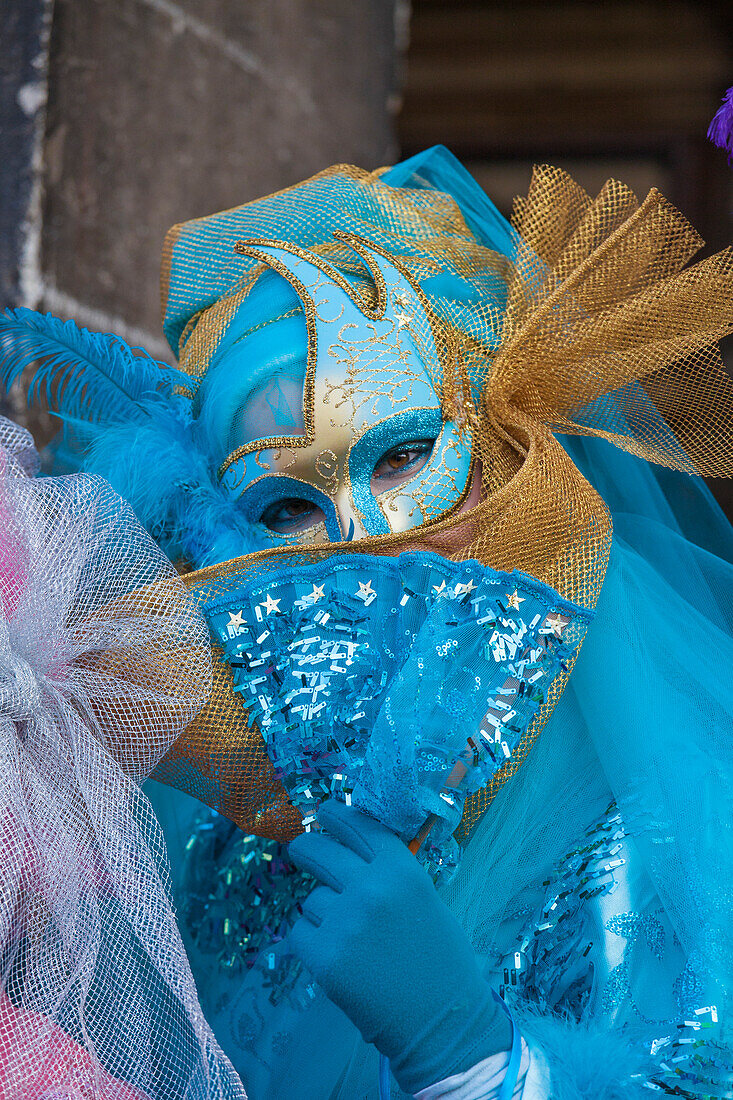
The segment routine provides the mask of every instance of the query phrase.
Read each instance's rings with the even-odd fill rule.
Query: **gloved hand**
[[[317,816],[323,831],[300,834],[289,846],[291,860],[318,880],[290,934],[292,947],[326,994],[349,1016],[364,1038],[389,1058],[392,1071],[403,1092],[416,1092],[511,1046],[511,1024],[478,971],[474,952],[462,928],[439,897],[429,876],[404,844],[391,830],[364,814],[333,799],[321,805]]]

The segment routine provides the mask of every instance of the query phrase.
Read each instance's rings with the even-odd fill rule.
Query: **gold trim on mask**
[[[400,272],[415,294],[432,326],[430,305],[426,297],[400,263],[386,250],[354,234],[336,231],[332,238],[346,243],[360,258],[372,276],[376,292],[376,305],[370,308],[362,297],[332,265],[320,255],[288,242],[266,239],[238,242],[235,248],[238,253],[256,260],[280,274],[295,290],[303,305],[307,334],[308,348],[303,400],[304,435],[271,437],[243,445],[232,452],[219,467],[217,474],[219,481],[233,463],[251,453],[268,449],[307,447],[314,442],[313,408],[318,353],[315,304],[311,294],[297,277],[277,259],[259,250],[264,247],[281,249],[318,268],[347,295],[354,305],[367,319],[377,321],[384,320],[388,303],[387,287],[382,273],[369,254],[369,250],[381,255]]]

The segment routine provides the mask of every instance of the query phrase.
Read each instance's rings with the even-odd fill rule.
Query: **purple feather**
[[[707,134],[708,138],[718,147],[727,151],[729,165],[733,166],[733,86],[726,92],[721,106],[711,121]]]

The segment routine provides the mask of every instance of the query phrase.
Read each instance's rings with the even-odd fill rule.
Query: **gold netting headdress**
[[[561,169],[537,167],[528,195],[515,206],[511,254],[503,255],[479,242],[455,201],[445,194],[383,186],[378,175],[336,168],[314,180],[342,178],[359,191],[366,212],[357,225],[333,207],[331,234],[307,245],[338,265],[351,262],[332,232],[347,229],[388,249],[417,281],[442,270],[477,288],[472,299],[433,301],[430,321],[443,363],[440,384],[445,402],[470,379],[479,396],[470,414],[481,466],[482,500],[470,512],[439,517],[410,531],[347,543],[267,550],[189,574],[184,580],[203,602],[288,557],[299,563],[350,552],[396,554],[408,549],[429,549],[453,559],[475,558],[497,569],[521,568],[574,601],[592,608],[598,599],[610,550],[611,524],[606,506],[555,439],[553,432],[601,436],[636,456],[693,474],[733,476],[733,386],[722,364],[717,341],[732,330],[733,255],[729,249],[689,267],[685,266],[703,243],[684,217],[654,189],[641,204],[626,186],[610,180],[594,200]],[[199,797],[249,832],[289,839],[301,824],[274,772],[257,729],[248,720],[225,666],[216,660],[214,693],[206,710],[185,732],[159,767],[156,776]],[[181,325],[181,364],[192,375],[192,388],[205,371],[230,319],[259,272],[239,269],[228,290]],[[503,782],[517,770],[559,698],[565,682],[558,682],[514,755],[486,789],[468,798],[458,836],[467,836]],[[499,279],[506,289],[503,309],[483,289],[495,289]],[[165,269],[186,228],[176,227],[169,242]],[[305,182],[304,218],[313,193]],[[272,226],[265,224],[261,236],[272,236]]]

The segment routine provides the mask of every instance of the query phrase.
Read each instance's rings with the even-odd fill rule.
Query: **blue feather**
[[[190,381],[185,374],[155,360],[141,348],[132,348],[116,335],[93,333],[79,327],[71,320],[64,322],[50,314],[43,315],[24,307],[0,313],[0,381],[7,390],[26,368],[36,364],[36,370],[30,385],[29,401],[37,399],[41,393],[62,416],[89,422],[110,423],[146,419],[149,402],[169,398],[175,386],[186,387]]]
[[[189,402],[178,406],[149,404],[146,421],[101,425],[85,425],[83,468],[108,480],[119,494],[130,502],[138,519],[172,560],[184,560],[197,568],[252,552],[267,545],[255,526],[251,524],[218,483],[215,466],[196,443]],[[188,418],[182,415],[186,406],[190,408]]]
[[[514,1002],[512,1008],[523,1036],[535,1050],[539,1050],[549,1072],[551,1100],[643,1100],[650,1095],[647,1083],[660,1076],[659,1068],[649,1054],[649,1045],[641,1043],[633,1029],[614,1026],[608,1018],[594,1017],[588,1012],[582,1022],[552,1012],[537,1005]]]
[[[10,386],[26,368],[36,365],[28,400],[33,400],[43,393],[64,424],[54,448],[57,465],[63,470],[82,469],[105,477],[119,494],[129,501],[144,526],[173,560],[184,559],[195,567],[229,559],[262,548],[262,539],[217,483],[216,463],[195,440],[190,399],[176,391],[190,387],[188,375],[158,362],[141,349],[133,348],[114,335],[92,333],[73,324],[23,308],[0,313],[0,385]]]

